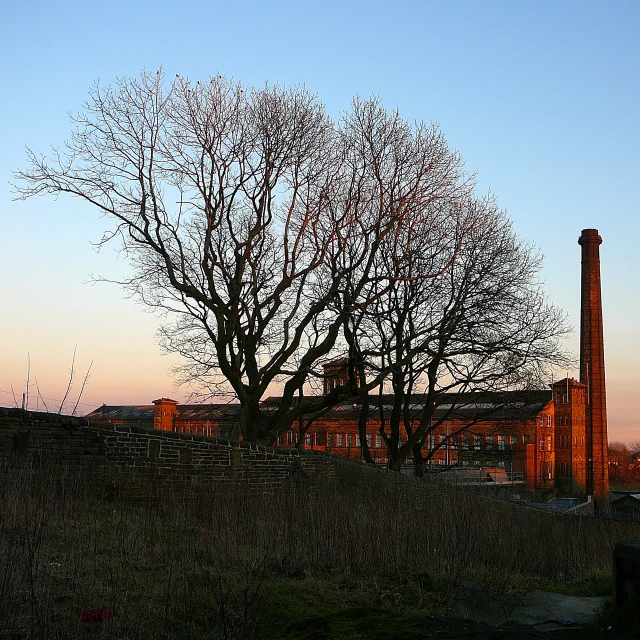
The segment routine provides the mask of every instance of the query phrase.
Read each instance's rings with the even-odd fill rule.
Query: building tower
[[[597,229],[584,229],[578,241],[582,248],[581,289],[580,375],[580,380],[586,387],[585,427],[587,462],[587,476],[586,480],[587,492],[594,495],[595,500],[609,499],[608,450],[605,373],[599,247],[602,241]]]

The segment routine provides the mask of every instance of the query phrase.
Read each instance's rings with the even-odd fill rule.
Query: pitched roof
[[[89,420],[117,420],[153,421],[154,415],[154,405],[121,405],[117,406],[109,405],[102,405],[83,417]]]
[[[533,420],[552,399],[552,391],[548,390],[490,392],[442,393],[436,399],[434,417],[440,419],[488,420]],[[240,408],[240,404],[226,403],[209,404],[177,404],[177,420],[204,421],[237,420]],[[102,405],[84,417],[90,420],[153,422],[155,405]],[[323,417],[337,419],[354,419],[360,414],[360,401],[357,397],[340,402],[321,415]],[[378,415],[380,400],[384,411],[388,415],[393,408],[394,394],[386,394],[381,397],[376,395],[370,397],[369,413],[373,419]],[[409,402],[409,411],[417,418],[421,415],[425,407],[423,395],[413,395]],[[267,410],[276,408],[282,400],[280,396],[271,396],[263,401],[262,406]],[[302,402],[310,402],[317,398],[307,397]],[[294,404],[299,401],[295,397]]]
[[[436,397],[434,415],[435,419],[494,420],[533,420],[552,399],[552,390],[545,390],[490,392],[443,393]],[[361,403],[357,396],[340,402],[323,414],[323,417],[338,419],[355,418],[360,412]],[[369,410],[372,418],[379,414],[380,402],[386,415],[393,410],[394,394],[384,394],[383,396],[371,395]],[[409,401],[409,410],[417,419],[425,408],[425,399],[423,395],[413,395]],[[263,408],[275,410],[282,399],[278,396],[270,396],[262,402]],[[312,402],[316,397],[303,398],[303,402]],[[294,397],[294,405],[299,400]]]
[[[102,405],[84,417],[89,420],[153,422],[155,405]],[[177,405],[177,420],[201,421],[235,420],[239,412],[239,404],[207,404]]]

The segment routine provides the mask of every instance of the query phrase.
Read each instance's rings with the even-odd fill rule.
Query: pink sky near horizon
[[[636,80],[640,63],[640,5],[637,1],[541,0],[534,3],[415,0],[395,4],[368,0],[307,2],[241,0],[238,4],[193,0],[187,7],[163,0],[152,3],[113,0],[109,3],[4,3],[0,27],[0,281],[0,406],[13,405],[12,384],[19,397],[25,382],[28,353],[43,396],[59,401],[64,394],[73,350],[76,343],[78,377],[95,361],[80,407],[85,412],[103,404],[149,403],[161,395],[184,401],[186,392],[175,388],[169,370],[175,356],[162,356],[155,335],[160,320],[130,299],[116,285],[87,285],[93,274],[116,280],[128,266],[111,248],[96,254],[91,246],[111,224],[75,199],[40,197],[25,202],[12,200],[12,171],[26,168],[25,145],[42,154],[69,137],[72,126],[67,115],[79,111],[94,81],[110,86],[117,79],[163,68],[168,77],[178,74],[200,81],[219,72],[247,84],[304,84],[326,104],[328,113],[337,119],[355,96],[379,96],[385,106],[409,119],[438,123],[451,148],[459,151],[470,173],[477,172],[477,194],[492,192],[510,215],[516,232],[545,253],[542,277],[551,302],[563,308],[576,331],[565,345],[577,356],[580,313],[580,250],[577,240],[583,228],[598,228],[601,235],[602,283],[610,440],[640,441],[640,264],[637,247],[640,228],[640,84]]]
[[[70,408],[75,404],[84,375],[93,359],[91,374],[78,407],[78,414],[84,414],[103,404],[150,404],[154,399],[164,396],[183,402],[187,400],[188,390],[177,388],[169,370],[178,360],[178,356],[161,354],[155,335],[160,320],[133,301],[125,298],[123,293],[116,285],[104,284],[93,286],[77,281],[69,300],[61,300],[57,310],[52,310],[51,318],[66,316],[68,335],[57,339],[55,326],[50,331],[37,320],[14,310],[17,316],[14,321],[22,327],[25,333],[4,346],[3,366],[0,370],[0,406],[14,406],[11,385],[20,404],[27,373],[27,354],[31,361],[31,384],[37,381],[48,408],[56,410],[65,392],[74,348],[77,343],[75,383],[65,406]],[[607,356],[607,391],[609,434],[610,441],[629,442],[640,439],[640,402],[635,381],[623,375],[631,363],[620,349],[614,345],[611,356]],[[32,386],[29,407],[43,409],[42,403],[37,398],[36,388]],[[577,331],[571,338],[569,347],[577,354],[578,338]],[[605,341],[607,337],[607,312],[605,308]],[[573,370],[568,375],[579,378],[578,370]],[[579,249],[576,243],[575,258],[579,263]],[[276,394],[279,388],[275,387],[270,392]],[[609,351],[605,342],[605,354]],[[578,277],[575,288],[579,289]]]

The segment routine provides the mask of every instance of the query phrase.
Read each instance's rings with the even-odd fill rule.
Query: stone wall
[[[87,478],[96,490],[103,493],[121,493],[147,495],[155,488],[181,493],[200,488],[242,485],[258,492],[272,491],[286,483],[313,480],[334,483],[352,470],[364,468],[361,463],[323,452],[272,448],[190,434],[159,431],[143,427],[118,425],[47,413],[0,408],[0,469],[25,467],[44,469],[54,475],[73,474]]]

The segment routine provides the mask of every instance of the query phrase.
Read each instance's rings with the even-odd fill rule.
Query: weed
[[[370,473],[364,468],[360,476],[306,488],[294,484],[263,496],[241,487],[197,490],[189,502],[155,491],[133,503],[124,494],[114,502],[97,499],[76,475],[25,467],[3,470],[0,488],[0,637],[42,640],[69,638],[216,638],[227,639],[295,637],[346,637],[367,618],[372,637],[384,637],[380,625],[395,629],[405,624],[408,638],[422,624],[434,624],[433,616],[443,616],[460,587],[472,582],[500,597],[536,587],[580,595],[600,595],[611,590],[611,551],[617,539],[640,537],[640,526],[636,523],[568,517],[531,510],[462,491],[426,485],[395,476]],[[81,611],[109,611],[103,622],[82,622]]]

